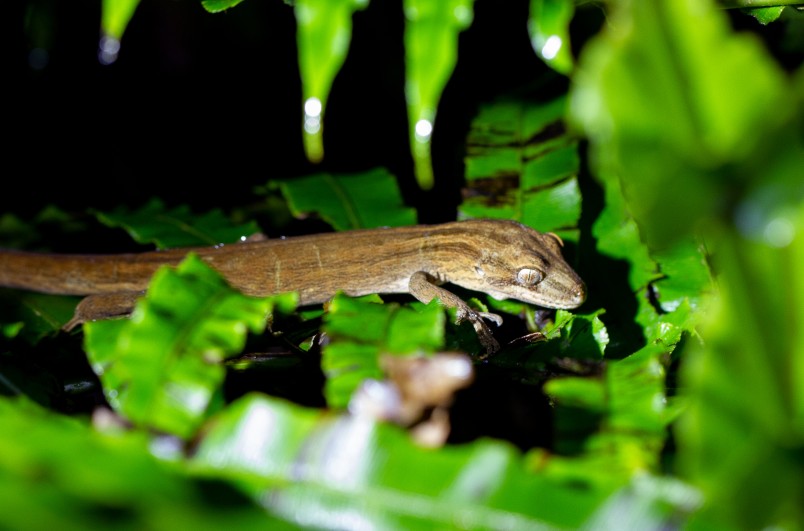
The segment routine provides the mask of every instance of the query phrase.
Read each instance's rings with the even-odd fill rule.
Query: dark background
[[[24,2],[19,5],[8,64],[13,91],[7,107],[4,180],[21,187],[20,193],[4,194],[3,208],[31,213],[49,202],[76,208],[140,203],[156,195],[172,203],[188,203],[198,210],[243,202],[255,187],[270,179],[317,171],[357,171],[383,165],[399,177],[409,203],[417,205],[429,200],[453,206],[457,199],[459,147],[475,103],[537,76],[545,69],[530,49],[526,28],[527,2],[518,2],[513,8],[494,9],[490,2],[478,2],[475,25],[462,39],[460,74],[446,91],[434,140],[438,180],[445,184],[426,197],[417,193],[412,174],[404,96],[403,16],[401,2],[377,0],[355,15],[353,39],[347,61],[333,84],[325,124],[325,163],[314,169],[304,159],[301,135],[301,84],[298,69],[292,8],[279,0],[249,0],[222,14],[208,14],[197,0],[143,0],[124,35],[118,62],[104,67],[97,59],[101,2],[61,2],[53,0]],[[47,66],[33,69],[28,56],[34,47],[47,50]]]
[[[461,184],[463,139],[478,104],[507,91],[552,75],[530,48],[527,28],[528,0],[500,2],[477,0],[473,25],[461,35],[458,66],[443,95],[432,141],[437,187],[427,194],[419,191],[413,178],[404,97],[403,17],[401,0],[374,0],[365,11],[356,12],[350,53],[332,88],[325,121],[325,162],[313,168],[304,159],[301,135],[301,95],[292,7],[279,0],[249,0],[222,14],[209,14],[197,0],[142,0],[124,36],[118,62],[105,67],[97,61],[101,1],[28,0],[4,5],[1,56],[5,94],[2,116],[2,211],[30,217],[49,203],[71,210],[141,204],[155,196],[171,204],[187,203],[196,211],[252,202],[254,188],[272,179],[320,171],[358,171],[382,165],[398,176],[407,203],[419,208],[421,222],[453,220]],[[789,67],[800,64],[800,57],[784,55],[782,25],[763,27],[745,15],[732,13],[735,25],[756,32]],[[573,24],[573,44],[576,49],[603,23],[599,6],[581,6]],[[44,67],[34,67],[31,50],[44,50]],[[562,90],[566,83],[555,75],[551,88]]]

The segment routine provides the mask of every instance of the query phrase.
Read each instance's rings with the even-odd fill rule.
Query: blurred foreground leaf
[[[191,436],[213,407],[226,371],[220,362],[227,356],[242,351],[248,330],[255,333],[262,331],[269,315],[276,307],[295,306],[295,298],[288,296],[261,299],[245,296],[229,287],[219,275],[194,255],[190,255],[176,269],[162,268],[153,277],[147,295],[139,301],[130,320],[95,321],[84,324],[86,348],[90,362],[101,380],[107,400],[117,412],[134,424],[185,437]]]
[[[728,183],[735,186],[755,174],[748,163],[765,136],[786,120],[791,103],[782,72],[755,40],[732,32],[724,13],[707,0],[666,0],[643,2],[630,0],[617,3],[609,26],[584,49],[571,94],[571,112],[574,122],[580,125],[591,140],[592,160],[598,172],[609,172],[620,177],[631,213],[645,231],[644,236],[653,249],[688,234],[701,220],[726,211],[730,206],[720,187]]]
[[[682,385],[688,387],[692,399],[689,412],[680,420],[678,431],[683,473],[701,487],[709,504],[702,518],[705,526],[760,529],[773,527],[795,529],[804,521],[804,410],[804,284],[801,275],[789,272],[804,271],[804,205],[788,218],[795,235],[793,241],[782,249],[749,241],[727,232],[719,233],[717,253],[720,275],[721,294],[716,309],[711,312],[704,328],[706,345],[691,344],[685,351]]]
[[[77,531],[92,528],[139,529],[173,529],[178,522],[196,529],[217,529],[225,525],[249,528],[273,523],[271,517],[221,483],[197,482],[177,473],[175,469],[158,462],[149,452],[146,439],[137,433],[99,434],[79,420],[48,412],[25,400],[0,399],[0,497],[3,501],[3,509],[0,513],[0,528],[20,530],[60,529]]]
[[[191,464],[196,473],[233,478],[256,500],[274,512],[299,525],[332,528],[334,522],[344,522],[344,527],[355,528],[354,518],[371,528],[404,529],[462,528],[469,529],[551,529],[558,527],[577,527],[605,498],[606,491],[595,491],[528,472],[523,468],[521,456],[509,445],[488,440],[433,451],[416,446],[401,429],[359,417],[325,414],[266,397],[251,395],[239,400],[215,418],[196,450]]]
[[[96,212],[98,219],[107,226],[124,228],[134,240],[140,243],[155,243],[159,249],[195,246],[206,246],[236,242],[260,232],[259,227],[253,222],[241,225],[235,225],[218,210],[213,210],[204,214],[193,214],[187,205],[168,209],[159,199],[154,199],[144,206],[136,210],[121,207],[111,212]]]
[[[298,217],[303,217],[312,213],[316,213],[338,231],[386,226],[402,226],[416,224],[416,210],[404,205],[395,177],[381,167],[360,174],[334,175],[324,173],[279,181],[279,187],[286,199],[293,214]]]

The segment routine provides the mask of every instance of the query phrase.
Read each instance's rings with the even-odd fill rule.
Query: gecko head
[[[541,233],[518,223],[504,222],[497,225],[494,231],[490,232],[475,267],[476,280],[483,283],[477,288],[498,299],[510,298],[548,308],[572,309],[581,305],[586,300],[586,288],[583,281],[564,259],[561,252],[564,243],[557,235],[550,233]]]

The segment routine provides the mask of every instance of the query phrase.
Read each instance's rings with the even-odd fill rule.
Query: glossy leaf
[[[207,246],[240,241],[259,232],[259,228],[253,221],[242,225],[235,225],[218,210],[213,210],[203,214],[193,214],[188,206],[181,206],[173,208],[166,208],[161,201],[154,199],[143,207],[136,210],[121,207],[109,212],[96,212],[98,220],[111,227],[123,227],[138,243],[155,243],[159,249],[194,246]]]
[[[660,247],[689,232],[698,222],[726,209],[719,186],[735,177],[724,164],[742,160],[780,120],[789,107],[781,72],[754,39],[732,33],[724,14],[708,0],[664,0],[655,2],[624,1],[617,4],[609,27],[585,47],[572,91],[571,115],[589,137],[597,166],[620,177],[632,214],[645,230],[645,238],[652,247]]]
[[[567,241],[578,242],[577,226],[581,210],[581,199],[577,179],[580,161],[577,151],[577,141],[565,133],[562,120],[566,102],[563,97],[547,102],[533,102],[522,99],[503,99],[482,107],[472,122],[467,142],[466,173],[466,188],[463,193],[464,199],[459,208],[459,216],[465,218],[488,217],[514,219],[543,232],[555,232]]]
[[[416,224],[416,210],[404,205],[395,177],[383,169],[379,168],[358,174],[333,175],[324,173],[279,181],[279,186],[293,214],[301,218],[314,212],[339,231],[363,228],[374,228],[384,226],[403,226]]]
[[[572,56],[570,39],[569,24],[574,13],[574,0],[531,0],[528,27],[532,46],[535,52],[553,69],[564,74],[568,74],[572,71],[574,61]]]
[[[430,189],[433,185],[433,174],[431,158],[431,140],[441,94],[456,65],[459,33],[472,24],[474,0],[445,0],[434,2],[427,0],[402,0],[406,20],[404,40],[405,47],[406,82],[405,89],[411,150],[413,155],[416,177],[421,189]]]
[[[432,353],[443,346],[445,315],[443,309],[435,302],[421,307],[420,311],[394,304],[383,304],[337,295],[329,305],[329,311],[325,314],[323,330],[329,338],[329,343],[323,348],[322,367],[327,377],[325,395],[330,406],[340,408],[345,407],[356,388],[367,378],[381,379],[383,374],[379,366],[379,355],[386,354]]]
[[[323,157],[323,119],[331,86],[346,57],[351,39],[352,27],[352,13],[368,5],[368,0],[294,0],[294,9],[297,25],[297,42],[300,74],[302,78],[304,146],[308,159],[312,162],[320,162]]]
[[[192,435],[214,406],[225,372],[220,362],[227,356],[241,351],[248,331],[259,332],[265,327],[267,317],[274,307],[273,299],[261,299],[244,296],[230,288],[220,276],[194,255],[190,255],[176,269],[162,268],[154,275],[147,294],[138,304],[130,320],[95,321],[84,324],[86,348],[90,362],[101,380],[107,400],[117,412],[134,424],[187,438]]]
[[[578,487],[525,471],[520,454],[507,444],[486,440],[434,451],[416,446],[403,431],[393,426],[376,424],[366,418],[325,414],[259,395],[250,395],[238,401],[215,418],[195,452],[192,463],[194,472],[221,475],[232,478],[270,510],[300,525],[331,528],[334,522],[358,518],[362,525],[384,529],[441,528],[459,527],[464,528],[551,529],[555,526],[577,527],[604,498],[605,492]]]

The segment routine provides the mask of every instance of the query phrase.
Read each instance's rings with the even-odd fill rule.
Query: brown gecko
[[[290,291],[298,292],[301,305],[324,303],[340,291],[350,295],[409,293],[425,304],[437,297],[445,306],[457,308],[457,321],[469,320],[489,353],[500,348],[483,318],[502,323],[496,314],[475,311],[457,296],[439,285],[450,283],[500,299],[511,298],[548,308],[572,309],[582,304],[586,297],[585,284],[561,256],[561,240],[555,234],[539,232],[514,221],[484,219],[452,222],[441,224],[359,230],[239,243],[203,248],[185,248],[129,254],[81,255],[37,253],[0,249],[0,286],[56,294],[86,295],[70,324],[128,313],[156,270],[166,264],[176,265],[190,252],[194,252],[225,277],[232,286],[249,295],[264,296]]]

